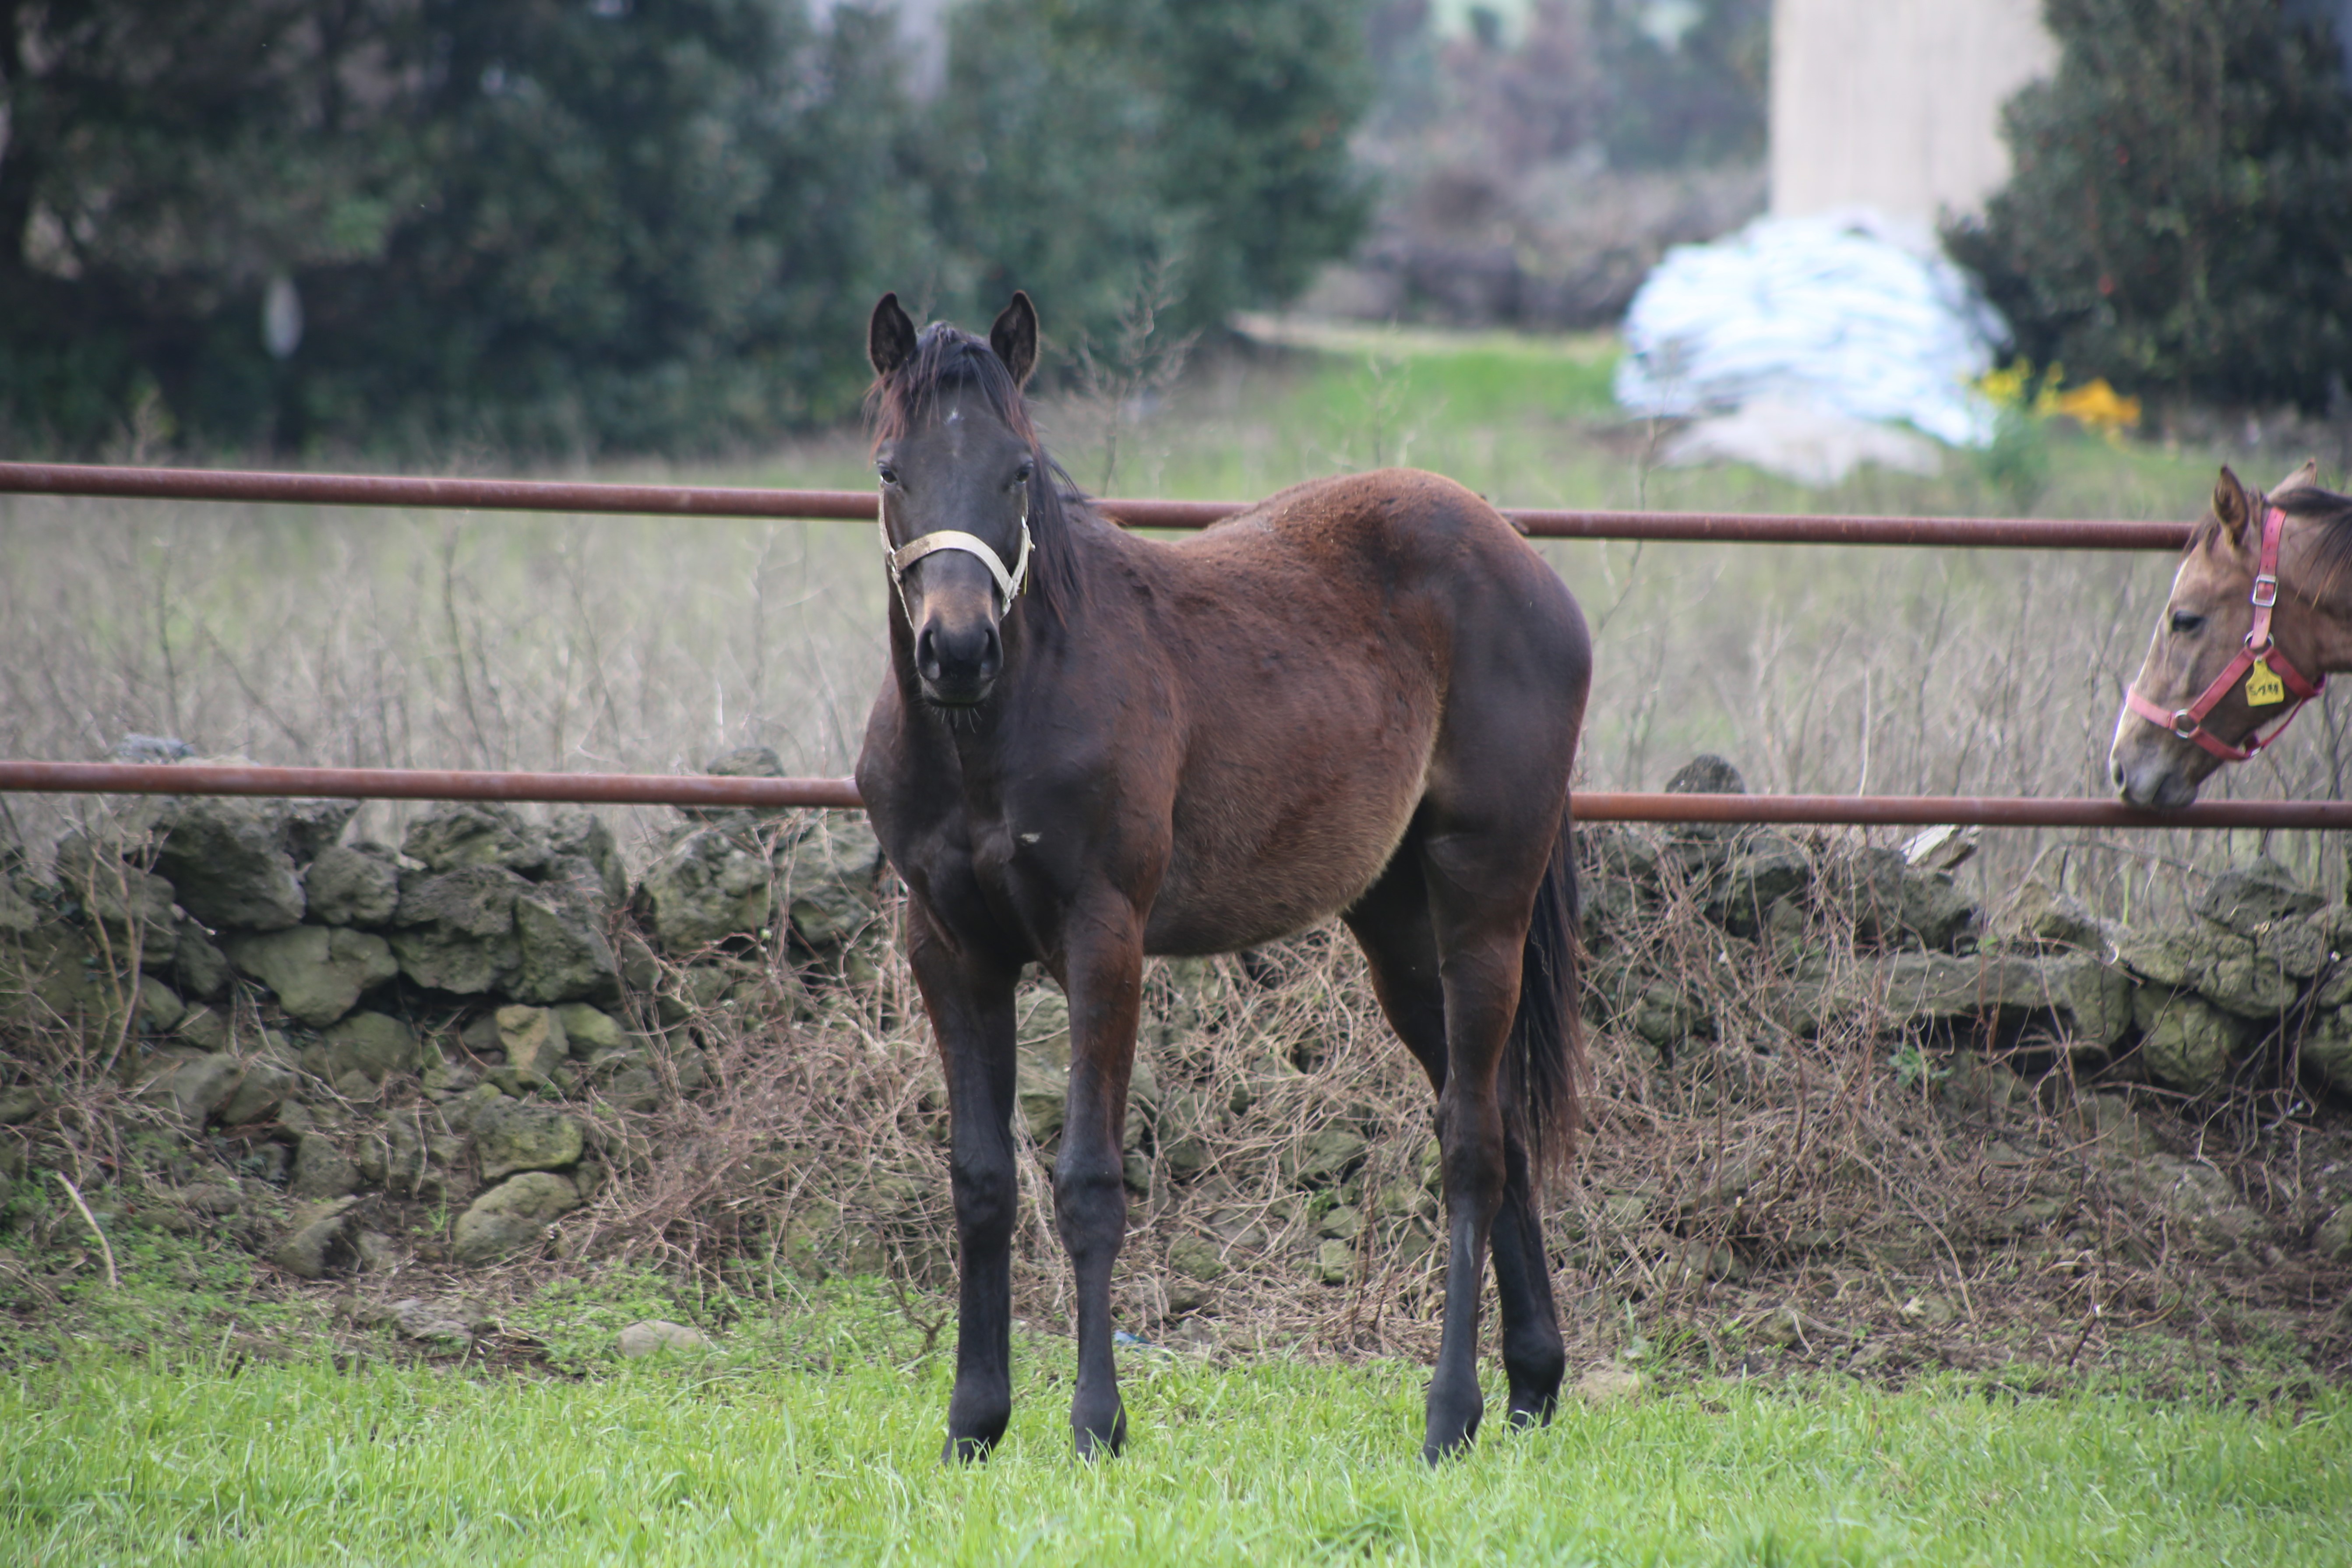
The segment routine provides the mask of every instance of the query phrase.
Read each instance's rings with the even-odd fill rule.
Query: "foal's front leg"
[[[1010,1126],[1015,1083],[1014,984],[1019,971],[997,968],[952,950],[918,904],[909,904],[909,960],[934,1027],[950,1100],[951,1184],[959,1238],[960,1298],[956,1369],[943,1460],[982,1460],[1003,1436],[1010,1417],[1010,1249],[1017,1205],[1015,1158]]]
[[[1128,1428],[1117,1384],[1110,1310],[1111,1273],[1125,1231],[1126,1208],[1121,1142],[1139,1015],[1142,962],[1140,918],[1122,907],[1069,921],[1071,931],[1084,934],[1067,942],[1061,978],[1069,1002],[1072,1047],[1065,1124],[1055,1175],[1057,1227],[1072,1262],[1076,1293],[1079,1370],[1071,1418],[1076,1451],[1082,1458],[1119,1451]]]

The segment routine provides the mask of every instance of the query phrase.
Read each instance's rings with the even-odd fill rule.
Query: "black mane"
[[[1000,421],[1030,447],[1045,482],[1033,487],[1028,518],[1033,545],[1029,583],[1044,611],[1058,623],[1066,620],[1066,609],[1078,601],[1082,588],[1072,537],[1083,523],[1100,523],[1069,475],[1042,447],[1019,384],[985,340],[944,322],[933,322],[921,331],[914,354],[888,374],[877,376],[865,402],[876,447],[934,419],[947,393],[975,390]]]

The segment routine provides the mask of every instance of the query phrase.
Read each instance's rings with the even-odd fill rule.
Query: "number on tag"
[[[2287,694],[2282,679],[2268,667],[2266,660],[2257,659],[2248,676],[2244,687],[2244,693],[2249,705],[2259,706],[2272,705],[2284,701]]]

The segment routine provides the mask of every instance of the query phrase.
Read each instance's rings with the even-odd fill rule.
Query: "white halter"
[[[890,542],[884,509],[877,503],[877,521],[881,534],[881,545],[892,580],[905,610],[903,579],[906,570],[929,554],[948,549],[976,555],[990,570],[1003,600],[1000,614],[1007,613],[1024,587],[1032,550],[1032,541],[1025,505],[1022,519],[1019,552],[1013,566],[1009,572],[998,553],[983,540],[969,532],[949,530],[931,532],[894,549]]]

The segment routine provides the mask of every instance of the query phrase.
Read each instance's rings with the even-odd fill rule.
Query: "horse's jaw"
[[[924,706],[954,722],[957,715],[976,715],[987,703],[997,683],[994,679],[966,682],[937,682],[917,676],[918,691]]]
[[[998,729],[1009,694],[1008,682],[1001,676],[967,700],[958,700],[958,692],[936,692],[929,683],[917,675],[912,681],[912,710],[961,752],[975,744],[986,744]]]
[[[2165,772],[2152,779],[2128,778],[2119,784],[2118,794],[2123,802],[2135,806],[2160,810],[2177,810],[2193,804],[2199,794],[2200,785],[2188,780],[2177,772]]]

